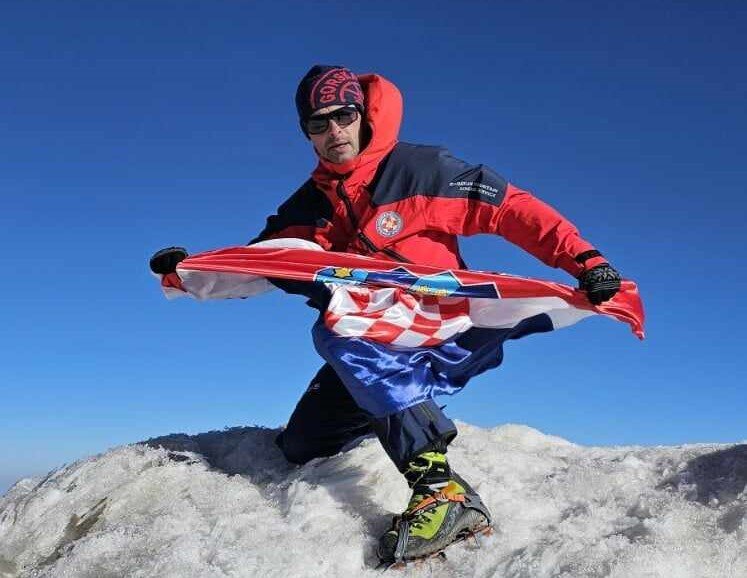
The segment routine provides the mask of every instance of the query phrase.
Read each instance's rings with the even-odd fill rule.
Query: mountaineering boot
[[[401,515],[394,517],[392,527],[380,538],[377,554],[383,562],[396,563],[426,557],[439,552],[453,542],[458,541],[471,534],[490,527],[490,514],[478,495],[464,480],[451,470],[444,454],[436,452],[426,452],[419,455],[408,464],[405,476],[413,492],[407,508]]]

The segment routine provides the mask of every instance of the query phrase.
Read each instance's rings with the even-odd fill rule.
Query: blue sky
[[[646,306],[648,339],[639,343],[624,325],[604,319],[587,320],[569,329],[508,344],[504,366],[473,381],[463,393],[447,400],[449,416],[486,427],[514,421],[584,444],[666,444],[744,441],[745,377],[742,329],[747,319],[740,292],[747,280],[741,260],[744,247],[747,76],[744,72],[746,6],[743,2],[462,2],[381,2],[362,5],[337,2],[17,2],[4,3],[0,20],[0,240],[4,250],[0,350],[0,491],[16,479],[125,443],[177,431],[196,433],[230,425],[282,425],[320,362],[308,336],[314,313],[298,298],[277,293],[249,300],[206,303],[164,300],[146,265],[152,251],[177,243],[194,252],[247,242],[314,167],[313,153],[298,129],[292,100],[298,78],[314,63],[342,63],[357,72],[377,72],[397,83],[406,98],[402,140],[447,146],[459,157],[484,164],[558,208],[640,289]],[[548,268],[496,236],[463,239],[463,254],[472,267],[574,283],[565,273]]]

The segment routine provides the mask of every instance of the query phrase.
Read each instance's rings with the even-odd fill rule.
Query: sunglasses
[[[333,119],[339,127],[344,127],[349,125],[356,121],[359,117],[358,109],[353,105],[349,105],[324,114],[315,115],[307,119],[305,124],[308,134],[316,135],[321,134],[327,131],[329,127],[329,121]]]

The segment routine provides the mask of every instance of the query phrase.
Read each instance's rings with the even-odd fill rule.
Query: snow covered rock
[[[21,480],[0,499],[0,578],[173,578],[378,576],[373,549],[390,516],[403,508],[409,493],[403,480],[374,439],[366,440],[350,451],[298,467],[288,465],[272,443],[277,431],[263,428],[236,428],[192,436],[177,434],[113,450],[52,472],[42,480]],[[747,446],[713,446],[593,448],[581,447],[523,426],[509,425],[487,430],[461,424],[460,434],[448,453],[453,466],[476,487],[493,514],[497,532],[477,544],[468,542],[450,549],[446,561],[432,561],[407,569],[406,576],[446,576],[520,578],[747,578]]]

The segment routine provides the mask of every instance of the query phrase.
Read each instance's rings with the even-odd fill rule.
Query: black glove
[[[621,284],[621,278],[618,272],[607,263],[603,263],[583,272],[579,277],[579,288],[586,291],[589,300],[592,304],[597,305],[612,298],[619,291]]]
[[[150,268],[154,273],[164,275],[174,272],[178,263],[187,258],[188,254],[185,248],[179,247],[169,247],[158,251],[150,258]]]

